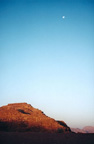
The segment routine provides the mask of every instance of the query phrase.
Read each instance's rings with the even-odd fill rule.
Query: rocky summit
[[[65,132],[69,132],[71,131],[69,127],[67,126],[65,122],[61,121],[57,121],[45,115],[42,111],[37,109],[33,107],[29,104],[25,103],[15,103],[13,104],[9,104],[5,106],[0,107],[0,131],[21,132],[25,132],[29,131],[34,132],[55,132],[60,133]]]

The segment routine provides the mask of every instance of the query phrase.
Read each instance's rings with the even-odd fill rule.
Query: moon
[[[62,16],[63,19],[65,19],[65,16]]]

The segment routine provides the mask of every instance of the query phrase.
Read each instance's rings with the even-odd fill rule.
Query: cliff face
[[[69,127],[62,121],[63,122],[59,121],[56,121],[53,119],[47,116],[41,111],[37,109],[36,109],[30,105],[26,103],[15,103],[13,104],[9,104],[6,106],[0,107],[0,131],[23,131],[21,132],[25,131],[40,132],[69,132],[71,131]]]

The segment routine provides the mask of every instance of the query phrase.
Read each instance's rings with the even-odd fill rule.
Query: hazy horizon
[[[94,126],[94,1],[92,0],[26,0],[13,0],[0,0],[0,68],[0,106],[7,105],[8,103],[25,102],[32,105],[32,106],[41,110],[47,115],[57,120],[63,120],[71,127],[82,128],[85,126]]]

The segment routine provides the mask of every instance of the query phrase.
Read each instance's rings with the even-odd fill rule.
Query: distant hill
[[[87,126],[82,129],[76,128],[71,128],[71,131],[77,133],[94,133],[94,126]]]
[[[82,129],[87,133],[94,133],[94,126],[87,126]]]
[[[65,122],[61,121],[57,121],[45,115],[42,111],[37,109],[26,103],[15,103],[13,104],[9,104],[5,106],[0,107],[0,131],[19,131],[24,132],[28,131],[37,132],[59,132],[57,133],[65,132],[69,132],[71,131],[69,127],[67,126]]]

